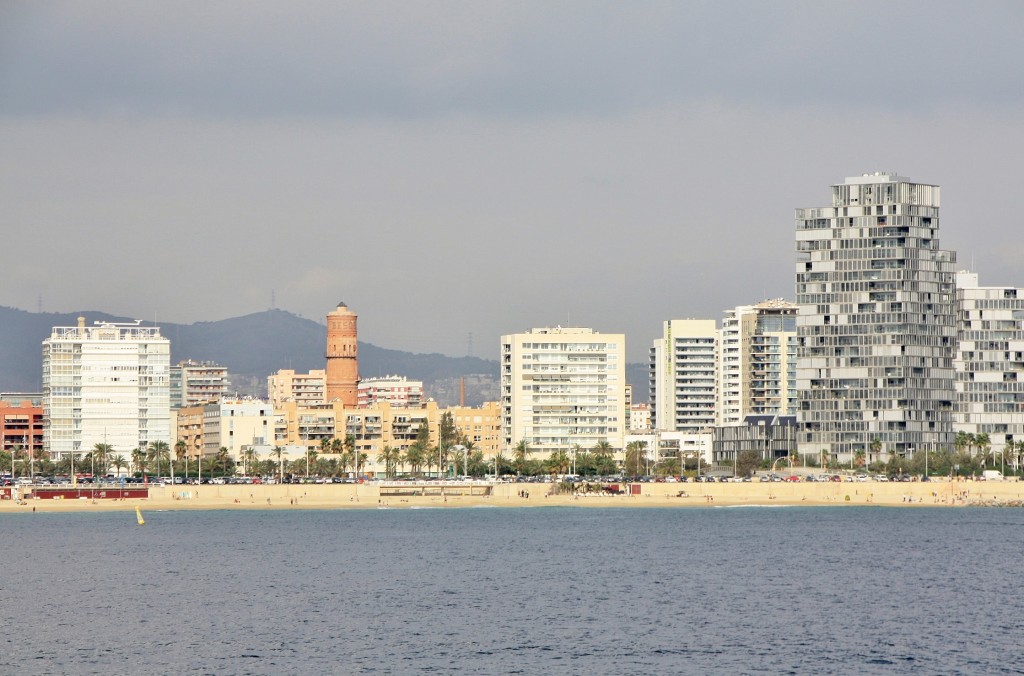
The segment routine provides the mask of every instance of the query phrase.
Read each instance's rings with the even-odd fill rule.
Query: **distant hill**
[[[183,324],[159,322],[162,334],[171,340],[171,363],[187,359],[216,362],[227,367],[234,387],[242,394],[265,395],[266,376],[280,369],[292,369],[301,372],[325,367],[326,328],[321,324],[281,310],[269,310],[229,319]],[[359,372],[365,377],[394,374],[423,381],[427,394],[445,405],[458,404],[458,382],[464,376],[475,376],[466,380],[466,404],[473,405],[498,398],[498,362],[472,357],[454,358],[439,354],[419,354],[384,348],[359,342]],[[69,313],[36,313],[0,306],[0,392],[37,392],[41,390],[41,342],[48,337],[53,326],[75,326],[80,315],[90,325],[95,321],[127,322],[135,320],[97,311],[84,311]],[[646,366],[628,365],[628,376],[634,387],[634,401],[647,401]]]

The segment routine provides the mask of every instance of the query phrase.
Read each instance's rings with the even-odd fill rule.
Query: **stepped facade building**
[[[869,461],[951,447],[955,393],[953,362],[957,337],[955,314],[955,254],[940,249],[939,232],[940,187],[917,183],[894,174],[879,173],[852,178],[831,187],[831,201],[827,206],[796,209],[797,388],[798,447],[801,454],[826,453],[837,461],[852,460],[861,453]]]

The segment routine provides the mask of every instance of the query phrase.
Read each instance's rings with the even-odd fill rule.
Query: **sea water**
[[[728,673],[857,674],[1022,673],[1019,644],[1024,628],[1019,580],[1024,542],[1024,510],[839,507],[779,508],[595,509],[581,508],[283,511],[146,511],[142,527],[131,513],[27,514],[0,516],[0,674],[318,674],[332,673],[623,674]]]

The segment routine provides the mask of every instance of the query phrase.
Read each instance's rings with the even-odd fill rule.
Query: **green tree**
[[[601,441],[594,445],[592,449],[594,468],[596,474],[603,475],[607,475],[614,474],[617,470],[614,458],[614,450],[610,443],[606,441]]]
[[[517,474],[525,474],[527,468],[527,464],[531,450],[526,439],[523,439],[518,442],[513,451],[513,460]]]
[[[625,451],[624,468],[626,473],[636,477],[646,473],[647,455],[647,443],[644,441],[634,441],[627,444]]]
[[[571,465],[571,460],[568,453],[562,449],[557,449],[552,452],[547,462],[548,473],[554,475],[563,475],[567,474]]]
[[[991,450],[992,446],[990,438],[987,433],[982,433],[975,435],[975,444],[978,448],[983,468],[988,466],[989,462],[991,459]]]
[[[169,445],[163,441],[154,441],[149,444],[148,454],[151,462],[155,465],[158,476],[162,471],[163,466],[165,463],[170,471],[170,452]]]
[[[385,445],[381,450],[376,458],[378,463],[383,463],[385,467],[385,476],[388,478],[394,478],[398,462],[401,456],[401,451],[389,445]]]
[[[879,438],[875,437],[871,441],[869,445],[870,450],[870,454],[874,454],[875,458],[880,458],[880,454],[883,446],[882,442]],[[871,462],[871,455],[869,455],[865,464],[864,462],[865,467],[870,466]]]
[[[136,448],[131,453],[131,461],[135,472],[140,475],[146,474],[149,456],[143,448]]]
[[[274,459],[274,463],[272,467],[272,471],[268,474],[278,474],[278,479],[283,479],[283,465],[284,449],[280,446],[274,446],[271,452],[271,455]]]
[[[119,476],[123,470],[130,466],[128,461],[124,455],[119,454],[114,456],[110,460],[110,465],[118,472]]]

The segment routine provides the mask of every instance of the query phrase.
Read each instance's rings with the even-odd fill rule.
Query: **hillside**
[[[172,364],[182,360],[213,361],[228,367],[234,388],[241,394],[265,395],[266,376],[280,369],[292,369],[301,372],[324,367],[325,326],[282,310],[269,310],[234,318],[189,324],[159,322],[162,334],[171,340]],[[498,397],[498,361],[469,357],[454,358],[438,354],[420,354],[385,348],[359,342],[360,373],[365,377],[395,374],[423,381],[427,394],[445,405],[458,403],[459,379],[464,376],[475,376],[466,380],[466,404],[475,405]],[[65,313],[36,313],[0,306],[0,392],[37,392],[41,390],[41,369],[40,346],[54,326],[75,326],[80,315],[90,324],[98,320],[124,322],[134,320],[96,311]],[[646,366],[631,363],[628,367],[628,376],[634,387],[634,401],[647,401]]]

